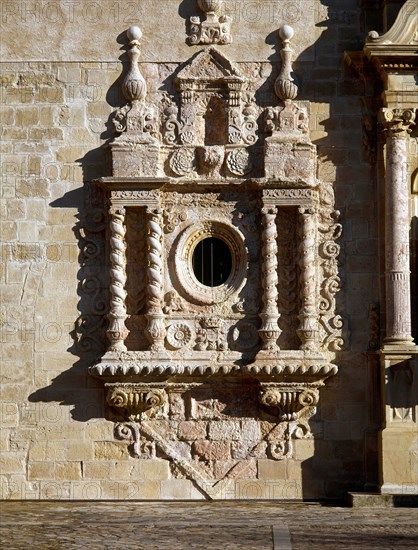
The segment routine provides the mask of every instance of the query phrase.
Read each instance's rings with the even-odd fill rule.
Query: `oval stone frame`
[[[240,289],[245,277],[247,269],[247,252],[243,237],[236,228],[218,221],[208,221],[198,225],[192,225],[185,229],[178,242],[175,253],[175,272],[178,283],[185,294],[195,303],[208,305],[223,302]],[[231,272],[224,284],[214,287],[206,286],[199,282],[194,273],[192,265],[193,253],[198,243],[204,239],[211,237],[219,238],[225,242],[230,250],[232,261]]]

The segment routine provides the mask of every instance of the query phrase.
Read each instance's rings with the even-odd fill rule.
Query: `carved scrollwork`
[[[164,223],[165,221],[164,231],[167,233],[171,233],[181,224],[187,220],[188,215],[186,210],[177,211],[175,204],[166,203],[164,211]]]
[[[255,144],[257,140],[257,133],[258,127],[256,118],[258,113],[256,106],[253,102],[249,102],[244,106],[243,111],[243,120],[241,130],[242,139],[246,144],[251,145]]]
[[[319,311],[320,337],[322,347],[327,348],[331,351],[337,351],[341,350],[344,344],[342,335],[343,319],[335,313],[336,306],[335,294],[340,290],[340,279],[338,273],[338,256],[340,251],[340,247],[335,241],[341,234],[342,228],[341,224],[337,223],[339,212],[333,210],[325,204],[325,208],[322,213],[321,220],[318,227],[320,238],[319,249],[320,266],[322,274],[320,288]]]

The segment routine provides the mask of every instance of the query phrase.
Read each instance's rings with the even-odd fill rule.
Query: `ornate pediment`
[[[370,54],[375,55],[383,54],[402,55],[409,53],[416,55],[418,42],[418,12],[417,5],[415,0],[407,0],[400,10],[396,19],[393,25],[387,32],[380,36],[376,31],[369,32],[366,41],[365,51]]]
[[[187,85],[193,85],[198,87],[207,82],[218,83],[218,85],[222,83],[226,86],[230,83],[245,83],[245,78],[241,76],[236,66],[225,56],[214,47],[210,47],[197,54],[178,74],[176,79],[176,83],[182,90]]]

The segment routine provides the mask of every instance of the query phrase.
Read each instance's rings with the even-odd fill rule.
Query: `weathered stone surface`
[[[99,4],[6,3],[2,14],[4,29],[1,86],[2,154],[1,291],[0,332],[3,354],[1,399],[2,496],[15,499],[304,498],[341,497],[346,490],[378,489],[380,471],[383,492],[416,492],[416,351],[410,340],[416,333],[416,223],[416,207],[417,139],[413,120],[417,104],[414,57],[401,57],[415,45],[413,12],[406,1],[398,23],[381,37],[368,36],[365,52],[381,70],[375,73],[360,55],[350,53],[351,66],[341,74],[342,54],[362,43],[358,3],[353,0],[336,7],[316,1],[302,3],[225,2],[221,12],[231,16],[228,44],[211,39],[214,50],[186,43],[190,17],[204,17],[196,3],[143,2],[134,9],[106,1]],[[127,315],[126,356],[109,359],[107,376],[116,364],[128,368],[116,382],[139,382],[144,372],[150,387],[143,393],[148,419],[137,402],[127,407],[106,407],[101,382],[87,377],[87,369],[106,352],[105,319],[111,300],[119,305],[121,284],[126,289],[126,308],[111,327],[115,342],[122,342],[122,316]],[[189,256],[175,255],[180,245],[193,250],[201,237],[223,238],[232,251],[235,268],[227,291],[222,284],[207,291],[197,284]],[[138,66],[146,85],[145,110],[126,111],[125,103],[142,97],[140,79],[117,50],[128,45],[126,27],[140,23],[142,31]],[[128,181],[107,191],[90,184],[93,179],[112,174],[112,162],[103,146],[118,136],[132,136],[113,148],[113,175],[157,178],[140,189]],[[106,242],[106,193],[127,215],[111,237],[117,242]],[[319,393],[306,393],[317,369],[336,363],[340,374],[328,378]],[[364,86],[348,73],[359,68],[368,94],[377,89],[379,97],[360,102]],[[374,355],[385,336],[393,339],[383,347],[379,389]],[[376,100],[381,107],[386,136],[378,135]],[[116,257],[108,286],[106,248]],[[386,250],[387,291],[377,282],[383,278],[382,251]],[[277,32],[284,23],[293,25],[294,36]],[[379,436],[381,402],[386,426]],[[366,2],[362,4],[362,20],[368,22]],[[119,249],[125,226],[126,250]],[[183,384],[192,372],[194,387]],[[162,404],[155,388],[167,393]],[[247,368],[260,350],[254,370]],[[31,38],[48,35],[48,41]]]

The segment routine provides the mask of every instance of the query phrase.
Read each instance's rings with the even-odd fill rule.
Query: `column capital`
[[[414,109],[410,108],[405,109],[401,108],[392,109],[386,108],[382,108],[379,113],[379,121],[383,126],[386,131],[388,131],[389,135],[402,137],[406,137],[412,131],[412,127],[415,123],[416,117]]]

